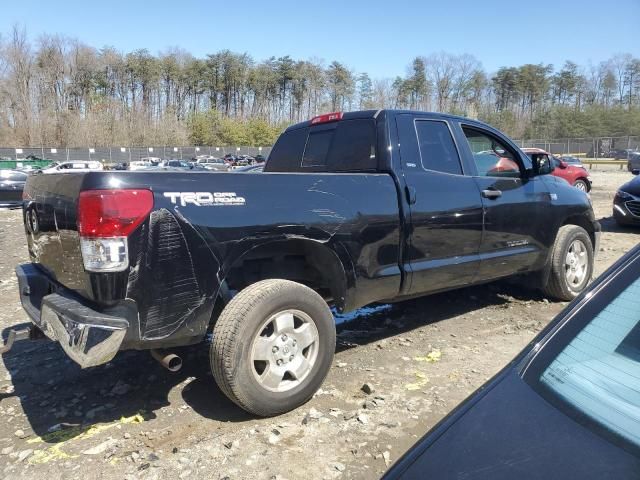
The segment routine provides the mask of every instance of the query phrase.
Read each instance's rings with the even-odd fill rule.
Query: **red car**
[[[588,192],[592,189],[592,183],[588,172],[584,167],[572,165],[556,157],[543,149],[537,148],[522,148],[522,151],[531,158],[534,155],[541,157],[545,160],[549,161],[554,168],[552,175],[562,178],[575,187],[583,191]]]

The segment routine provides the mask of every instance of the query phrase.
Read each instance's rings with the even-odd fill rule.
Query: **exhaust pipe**
[[[150,352],[152,357],[160,363],[164,367],[168,370],[172,372],[178,372],[182,367],[182,361],[181,357],[175,354],[166,352],[165,350],[151,349]]]

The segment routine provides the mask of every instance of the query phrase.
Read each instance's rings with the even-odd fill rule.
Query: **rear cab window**
[[[351,119],[313,126],[308,126],[287,131],[278,139],[270,154],[264,170],[270,172],[372,172],[377,170],[376,140],[376,125],[374,119]]]

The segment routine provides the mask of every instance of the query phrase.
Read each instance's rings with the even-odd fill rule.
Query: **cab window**
[[[519,178],[521,174],[518,163],[514,155],[511,151],[503,142],[488,134],[472,128],[462,127],[472,154],[479,176],[500,177],[508,177]]]
[[[462,169],[458,153],[454,142],[447,124],[441,121],[421,120],[417,120],[415,123],[421,162],[424,169],[446,173],[462,175]]]

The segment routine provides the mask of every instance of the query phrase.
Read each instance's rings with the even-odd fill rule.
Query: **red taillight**
[[[313,125],[341,120],[343,116],[343,112],[333,112],[317,116],[311,119],[311,125]]]
[[[122,189],[118,190],[93,190],[80,192],[78,206],[78,229],[80,236],[96,238],[111,237],[126,237],[146,218],[153,208],[153,195],[150,190],[136,189]]]

